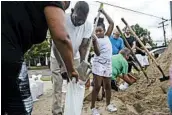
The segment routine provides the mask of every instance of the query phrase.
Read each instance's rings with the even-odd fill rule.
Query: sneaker
[[[106,110],[110,112],[114,112],[117,111],[117,108],[111,104],[109,104],[106,108]]]
[[[93,108],[92,111],[92,115],[100,115],[100,114],[96,108]]]

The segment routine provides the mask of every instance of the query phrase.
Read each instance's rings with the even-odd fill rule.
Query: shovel
[[[128,27],[131,32],[139,43],[144,49],[153,61],[161,73],[163,77],[159,78],[159,79],[161,82],[167,80],[169,80],[169,76],[165,76],[165,75],[160,66],[155,59],[149,52],[147,49],[144,45],[139,38],[128,24],[124,19],[125,18],[120,19],[122,20],[124,24]]]
[[[142,67],[140,63],[136,57],[131,47],[126,39],[124,35],[118,26],[116,26],[117,29],[121,35],[125,42],[127,46],[131,52],[131,54],[136,62],[137,62],[140,68],[147,80],[147,83],[150,84],[149,79],[146,73]]]
[[[88,62],[88,58],[92,44],[92,39],[91,37],[90,42],[86,53],[85,60],[83,60],[79,66],[78,65],[77,70],[79,74],[79,79],[85,82],[89,79],[89,74],[91,73],[90,64]],[[97,15],[95,25],[94,23],[94,28],[92,34],[92,36],[95,32],[97,25],[101,12],[99,11]],[[103,4],[100,4],[100,8],[98,9],[102,9],[103,8]]]

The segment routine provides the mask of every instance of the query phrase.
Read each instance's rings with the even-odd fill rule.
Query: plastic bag
[[[66,96],[65,103],[64,115],[81,115],[82,108],[83,104],[84,95],[85,91],[85,82],[79,81],[77,83],[72,80],[73,81],[71,81],[68,83]]]
[[[37,101],[38,99],[37,100],[38,95],[37,97],[38,93],[38,89],[39,91],[38,86],[33,79],[28,80],[30,81],[30,88],[31,94],[33,101]]]

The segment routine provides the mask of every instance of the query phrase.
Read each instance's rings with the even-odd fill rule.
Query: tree
[[[148,30],[143,28],[140,26],[138,25],[140,24],[134,24],[136,25],[132,25],[131,27],[136,34],[139,38],[142,37],[143,37],[145,42],[148,43],[153,47],[157,46],[156,45],[155,43],[154,45],[152,38],[151,40],[150,31],[148,31]],[[126,30],[126,26],[125,28],[122,30]]]
[[[33,59],[40,59],[42,57],[46,57],[44,56],[48,54],[48,58],[50,55],[50,43],[47,38],[45,41],[40,44],[33,45],[30,50],[27,50],[29,51],[25,53],[25,58],[26,62],[29,62],[30,64],[30,60]]]

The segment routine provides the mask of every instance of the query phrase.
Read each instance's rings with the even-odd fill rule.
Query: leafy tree
[[[142,27],[138,24],[134,24],[136,25],[132,25],[131,27],[136,34],[139,38],[142,37],[143,37],[145,42],[150,44],[152,47],[156,46],[156,44],[154,44],[152,39],[151,38],[150,33],[151,32],[146,29]],[[126,26],[123,30],[125,31],[126,30]]]
[[[44,57],[47,53],[49,58],[50,54],[50,42],[47,40],[46,40],[40,44],[33,45],[29,51],[25,53],[25,60],[27,61],[33,59],[37,59],[43,57]]]

